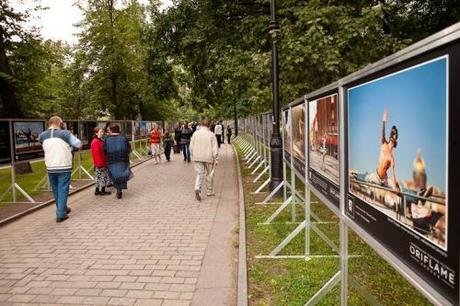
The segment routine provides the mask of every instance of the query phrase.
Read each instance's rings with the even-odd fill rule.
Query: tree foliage
[[[60,42],[47,41],[40,37],[37,29],[24,30],[30,12],[18,13],[4,0],[0,0],[0,111],[2,116],[44,117],[56,113],[68,118],[148,119],[153,120],[184,118],[196,119],[203,115],[215,117],[233,117],[235,108],[240,115],[269,110],[272,101],[271,78],[271,41],[268,33],[270,20],[270,0],[175,0],[173,6],[164,11],[160,10],[160,0],[151,0],[147,6],[141,6],[137,0],[74,0],[85,16],[79,24],[79,42],[72,47]],[[285,104],[302,95],[319,88],[403,48],[460,20],[460,1],[454,0],[278,0],[277,18],[281,29],[277,37],[279,50],[281,102]]]

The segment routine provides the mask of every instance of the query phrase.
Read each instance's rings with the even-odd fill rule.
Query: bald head
[[[205,118],[203,118],[201,122],[202,126],[210,127],[209,126],[209,119]]]

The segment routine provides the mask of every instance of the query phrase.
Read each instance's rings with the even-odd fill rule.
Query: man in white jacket
[[[48,120],[49,129],[41,133],[38,139],[42,145],[45,155],[45,163],[47,170],[48,176],[55,200],[56,204],[56,222],[60,223],[66,220],[71,210],[67,205],[68,192],[71,180],[72,162],[72,148],[79,149],[81,146],[81,141],[77,138],[68,130],[63,130],[63,120],[57,116],[53,116]]]
[[[209,119],[202,119],[201,128],[194,133],[191,139],[190,147],[190,151],[197,175],[195,185],[195,196],[198,201],[201,201],[201,191],[204,179],[206,180],[207,186],[207,196],[214,196],[213,187],[213,180],[212,169],[217,165],[218,159],[218,146],[216,137],[209,129]]]

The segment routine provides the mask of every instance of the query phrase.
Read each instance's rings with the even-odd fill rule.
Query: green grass
[[[304,305],[340,268],[340,262],[339,257],[303,259],[257,259],[256,255],[268,255],[298,224],[287,223],[292,221],[292,208],[286,208],[272,225],[258,225],[263,222],[280,206],[276,205],[254,205],[264,199],[264,195],[254,195],[250,193],[256,189],[260,183],[252,183],[254,176],[250,176],[251,170],[246,169],[242,161],[240,166],[245,196],[247,236],[248,286],[249,305]],[[430,303],[386,262],[380,257],[350,229],[349,232],[349,253],[360,257],[349,259],[349,278],[353,278],[365,291],[369,293],[382,305],[430,305]],[[322,221],[332,222],[332,223],[316,225],[339,249],[340,245],[338,218],[311,193],[311,212],[315,213]],[[338,254],[311,229],[310,234],[310,255],[336,255]],[[305,246],[304,241],[304,232],[302,232],[281,251],[279,255],[303,255]],[[348,305],[368,305],[373,304],[365,299],[361,293],[349,284],[348,299]],[[320,305],[340,305],[340,286],[337,286],[321,300]],[[304,210],[303,203],[299,203],[295,208],[296,221],[301,223],[304,219]],[[303,190],[304,186],[300,180],[296,180],[297,190]],[[240,161],[243,153],[238,149]],[[289,171],[286,177],[291,177]],[[283,200],[277,199],[277,203]]]
[[[16,182],[33,198],[39,195],[44,190],[37,189],[37,185],[46,177],[46,169],[44,161],[31,162],[32,173],[24,174],[16,176]],[[11,167],[6,167],[0,170],[0,196],[4,194],[11,184]],[[88,149],[84,151],[81,151],[82,166],[92,175],[94,174],[91,153]],[[147,154],[146,146],[147,148],[147,143],[145,140],[141,141],[139,140],[132,144],[133,149],[135,148],[137,152],[141,153],[144,158]],[[0,204],[0,208],[8,205],[8,202],[12,201],[12,193],[9,192]],[[78,152],[74,158],[74,171],[78,166]],[[26,199],[19,193],[17,193],[18,201],[26,201]],[[72,178],[74,180],[80,178],[80,173],[77,171]],[[132,153],[130,156],[130,160],[134,161],[138,160]],[[83,172],[81,178],[86,179],[88,178]]]

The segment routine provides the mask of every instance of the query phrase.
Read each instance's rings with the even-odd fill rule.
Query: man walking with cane
[[[201,191],[204,179],[206,180],[207,190],[207,196],[214,196],[213,187],[213,176],[215,168],[218,162],[218,145],[216,137],[209,129],[209,120],[205,118],[202,121],[200,129],[193,134],[190,145],[190,151],[197,175],[195,185],[195,198],[199,201],[201,201]]]

